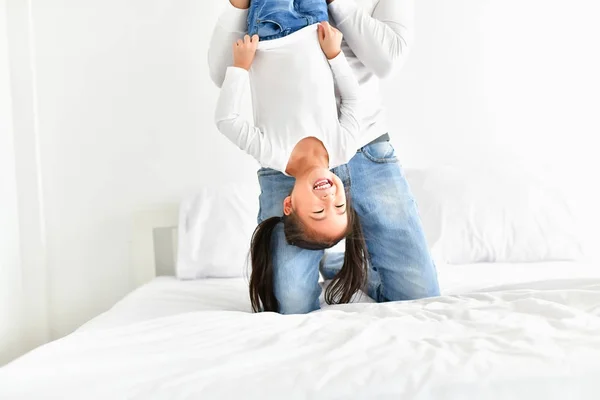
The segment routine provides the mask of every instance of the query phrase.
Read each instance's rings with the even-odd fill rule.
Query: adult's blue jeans
[[[415,201],[391,143],[384,141],[367,145],[359,150],[349,163],[332,170],[342,181],[351,199],[351,203],[360,219],[368,249],[370,265],[367,291],[370,297],[379,302],[410,300],[440,295],[437,272],[429,251]],[[274,231],[272,239],[274,270],[274,292],[279,304],[280,314],[303,314],[319,309],[321,289],[319,282],[319,267],[326,279],[331,279],[341,267],[343,260],[343,253],[325,255],[324,251],[306,250],[287,244],[283,230],[283,224],[279,224]],[[261,189],[258,223],[271,217],[283,215],[283,200],[291,191],[294,185],[294,179],[277,171],[263,168],[257,173]]]
[[[326,0],[252,0],[250,6],[248,16],[248,34],[251,35],[257,34],[261,40],[270,40],[280,38],[286,36],[312,24],[328,20],[328,11]]]

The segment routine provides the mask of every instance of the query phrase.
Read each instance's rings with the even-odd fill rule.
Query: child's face
[[[316,168],[309,171],[302,176],[296,178],[295,186],[290,196],[284,200],[284,214],[297,213],[297,216],[307,228],[327,238],[338,238],[343,236],[347,229],[348,220],[345,190],[342,181],[330,171],[324,168]]]

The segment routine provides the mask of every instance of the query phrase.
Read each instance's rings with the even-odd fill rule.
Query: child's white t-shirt
[[[240,68],[228,67],[215,114],[215,119],[218,129],[236,145],[256,159],[262,166],[285,172],[291,154],[298,142],[307,137],[315,137],[323,143],[329,154],[329,167],[333,168],[346,163],[356,154],[357,146],[356,140],[360,131],[358,110],[359,96],[359,85],[343,53],[328,62],[319,45],[316,24],[285,37],[260,43],[250,72]],[[254,115],[254,126],[241,116],[242,100],[249,79],[251,84]],[[341,100],[338,114],[335,89],[337,89]]]

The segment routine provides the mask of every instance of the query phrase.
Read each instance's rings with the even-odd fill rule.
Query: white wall
[[[33,50],[33,60],[22,55],[11,60],[13,71],[21,71],[33,62],[33,74],[13,84],[17,93],[30,84],[36,95],[34,107],[39,138],[43,204],[49,283],[48,297],[54,336],[62,335],[108,307],[131,289],[128,255],[132,212],[155,203],[173,201],[203,183],[254,179],[255,164],[216,133],[211,120],[217,92],[209,80],[206,65],[207,42],[223,0],[209,2],[190,0],[32,0],[32,40],[25,41],[17,23],[11,30],[11,51],[19,53],[24,42]],[[599,108],[600,81],[596,72],[600,67],[596,43],[600,30],[593,18],[600,10],[600,4],[586,0],[454,0],[417,0],[417,45],[401,76],[385,84],[393,137],[406,167],[444,163],[519,162],[538,169],[577,170],[583,163],[588,171],[592,166],[586,158],[593,152],[589,137],[600,133],[600,122],[594,114]],[[26,2],[12,0],[15,16]],[[29,120],[20,114],[19,123],[24,124]]]
[[[562,1],[524,0],[486,1],[477,0],[433,1],[417,1],[417,44],[411,59],[394,89],[403,88],[403,95],[395,101],[390,90],[387,97],[389,105],[396,103],[400,113],[391,114],[405,144],[410,150],[404,153],[405,162],[412,165],[466,158],[483,160],[503,158],[510,155],[515,158],[534,158],[536,162],[568,164],[580,162],[582,153],[589,156],[595,150],[584,146],[590,135],[600,133],[600,122],[594,114],[600,109],[600,53],[596,42],[600,35],[600,26],[597,22],[600,4],[587,0]]]
[[[594,221],[600,221],[598,206],[600,194],[594,182],[600,169],[600,160],[597,156],[600,130],[600,54],[598,50],[600,3],[588,0],[426,0],[416,2],[416,45],[409,61],[399,78],[385,87],[386,99],[390,109],[391,126],[396,127],[395,141],[405,166],[425,166],[435,164],[491,164],[527,170],[562,188],[575,201],[583,229],[590,238],[589,248],[596,249],[598,234]]]
[[[8,49],[6,17],[6,4],[4,0],[0,0],[0,366],[21,351],[18,341],[20,334],[19,324],[20,314],[18,308],[14,307],[14,301],[20,297],[20,257],[18,207],[13,132],[12,117],[12,104],[10,94],[10,78],[8,58]]]
[[[43,178],[43,194],[47,243],[50,315],[54,337],[68,332],[90,317],[102,312],[130,290],[129,245],[132,214],[138,209],[157,203],[175,201],[198,185],[223,180],[253,179],[254,162],[243,156],[218,135],[212,125],[213,101],[217,93],[206,73],[206,43],[217,11],[207,12],[204,3],[193,1],[64,1],[32,1],[37,109]]]
[[[45,230],[43,220],[43,204],[40,187],[41,182],[38,141],[34,108],[34,94],[30,59],[27,3],[20,0],[0,0],[0,7],[0,365],[18,355],[48,341],[49,333],[47,317],[48,305],[48,287],[45,251]],[[20,41],[10,40],[16,36]]]

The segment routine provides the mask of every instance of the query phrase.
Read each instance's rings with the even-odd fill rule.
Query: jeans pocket
[[[362,150],[363,154],[370,160],[377,163],[392,163],[399,162],[393,146],[390,142],[387,141],[383,142],[373,143],[363,147]]]
[[[284,29],[281,24],[273,19],[260,19],[257,25],[258,29],[257,30],[257,34],[262,38],[266,38],[274,36],[282,35],[284,33]]]

